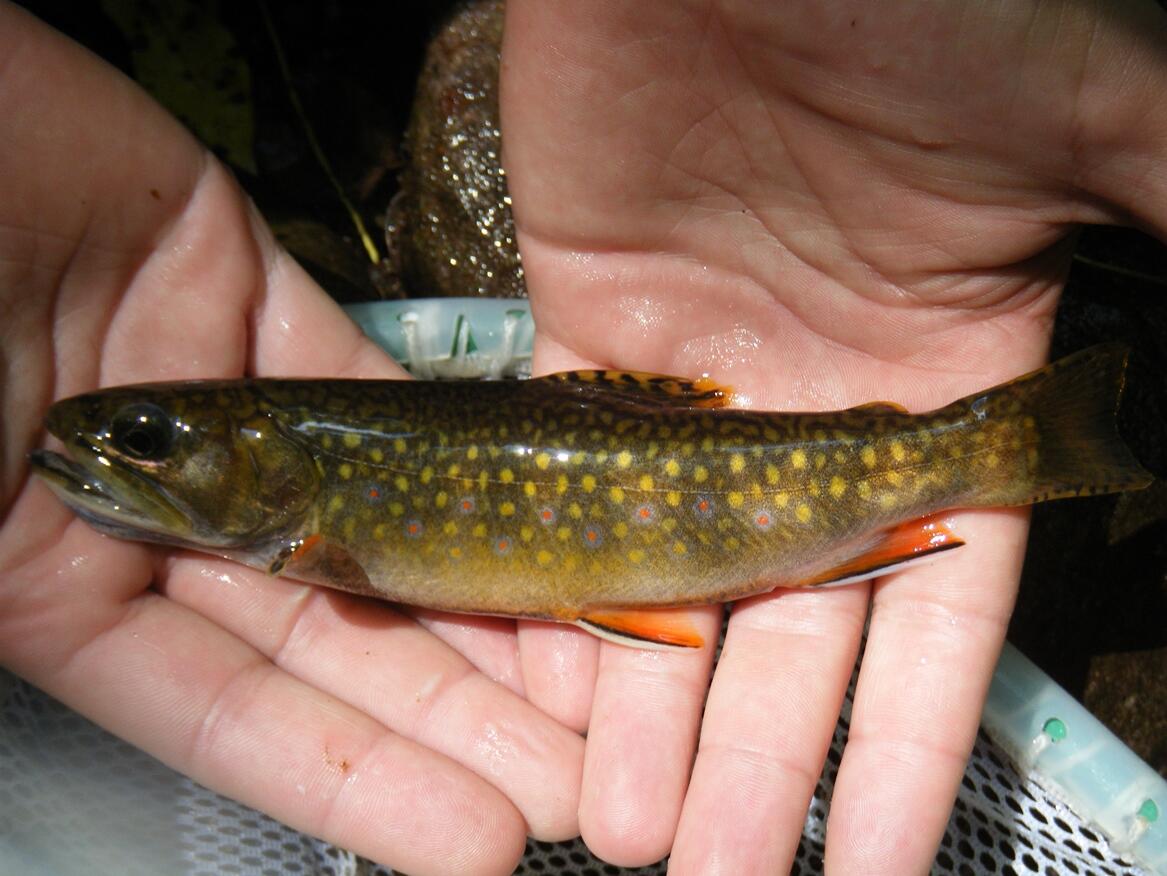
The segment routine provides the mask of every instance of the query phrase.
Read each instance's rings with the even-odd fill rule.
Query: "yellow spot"
[[[712,451],[715,446],[715,440],[710,436],[706,436],[701,443],[701,447],[702,451],[707,453]]]
[[[900,472],[892,470],[888,470],[886,474],[887,481],[894,487],[902,486],[904,478]]]
[[[532,481],[528,481],[523,484],[524,494],[528,497],[535,497],[537,490],[536,486]]]
[[[676,528],[678,524],[676,518],[669,517],[663,520],[660,527],[667,533],[673,532]]]
[[[344,522],[342,530],[345,540],[350,542],[354,540],[357,521],[355,517],[349,517]]]
[[[730,492],[727,496],[727,503],[733,508],[741,508],[744,502],[744,495],[740,492]]]
[[[693,476],[696,483],[701,483],[708,479],[708,471],[705,466],[699,465],[695,467]]]
[[[857,485],[857,492],[860,497],[865,500],[870,499],[872,493],[872,489],[870,485],[867,481],[860,481]]]
[[[502,483],[507,484],[514,482],[514,474],[512,470],[508,468],[504,468],[499,473],[499,479]]]
[[[616,486],[609,489],[609,496],[612,502],[619,504],[623,502],[624,498],[624,490],[620,487]]]
[[[392,502],[387,505],[392,516],[399,517],[403,515],[405,510],[403,503],[399,502]]]
[[[632,563],[637,564],[641,563],[645,558],[645,551],[638,549],[633,549],[627,553],[628,558]]]
[[[996,468],[999,464],[999,456],[995,453],[989,453],[985,458],[985,463],[991,468]]]
[[[682,498],[680,493],[676,491],[669,491],[666,495],[666,503],[673,507],[677,507],[681,502]]]
[[[550,461],[550,457],[548,453],[543,452],[536,455],[535,460],[536,466],[541,470],[545,470],[549,467]]]
[[[393,443],[394,451],[399,454],[406,453],[407,447],[405,440],[401,438],[396,438]]]
[[[566,475],[560,474],[557,479],[556,486],[557,494],[561,495],[565,493],[569,486],[569,481]]]
[[[471,461],[477,460],[479,453],[478,446],[472,445],[466,450],[466,458]]]
[[[321,440],[322,446],[326,449],[331,449],[333,445],[333,440],[331,436],[326,434]]]
[[[499,513],[503,516],[512,516],[515,512],[515,506],[513,502],[505,501],[499,505]]]
[[[770,485],[776,485],[779,480],[779,472],[777,467],[772,464],[768,464],[765,471],[767,483]]]
[[[570,554],[563,559],[563,567],[564,571],[569,573],[575,570],[578,564],[576,558]]]
[[[570,456],[570,463],[574,465],[580,465],[586,458],[586,453],[582,451],[578,451]]]
[[[595,453],[594,458],[596,464],[601,465],[607,461],[609,455],[607,451],[603,450],[600,450]]]
[[[893,459],[897,462],[902,462],[906,457],[906,451],[902,441],[896,440],[891,443],[889,448]]]
[[[420,482],[424,485],[429,483],[434,476],[434,469],[427,465],[421,472],[419,478]]]
[[[435,497],[435,505],[438,509],[442,509],[448,504],[448,494],[443,491],[439,491]]]
[[[577,503],[573,502],[569,505],[568,510],[569,516],[577,520],[582,518],[583,514],[581,506]]]
[[[427,498],[423,495],[415,495],[412,500],[412,504],[415,509],[424,509],[427,504]]]
[[[394,485],[400,492],[407,492],[409,489],[409,480],[403,475],[399,475],[394,478]]]
[[[682,541],[674,542],[672,549],[675,554],[679,555],[683,555],[687,553],[687,547]]]
[[[841,476],[835,475],[831,480],[829,484],[829,492],[832,497],[836,499],[840,498],[846,492],[846,483]]]
[[[479,489],[486,490],[489,483],[489,477],[487,471],[484,470],[479,473],[478,480]]]
[[[596,488],[596,479],[594,475],[590,474],[585,474],[581,480],[581,486],[585,492],[590,493]]]
[[[846,462],[846,454],[841,450],[836,450],[833,455],[834,461],[837,463],[841,464]]]
[[[879,496],[879,504],[882,509],[889,510],[896,506],[896,496],[892,493],[884,493]]]
[[[798,448],[791,453],[791,463],[794,468],[799,469],[805,468],[807,464],[807,458],[805,452]]]
[[[781,492],[773,494],[773,500],[778,508],[783,509],[788,506],[790,498],[789,494],[784,492]]]
[[[827,441],[827,433],[823,430],[819,429],[814,432],[813,435],[814,440],[821,443]]]
[[[819,482],[816,480],[811,480],[807,486],[807,490],[810,496],[817,497],[821,494],[821,488]]]
[[[549,551],[544,549],[539,551],[536,555],[537,562],[542,566],[546,566],[552,563],[554,559],[554,555]]]
[[[619,538],[623,538],[627,536],[628,532],[628,526],[626,522],[620,521],[613,528],[613,533]]]
[[[534,528],[528,525],[520,526],[520,537],[524,542],[528,542],[532,540],[534,536]]]
[[[654,488],[654,480],[651,475],[644,474],[639,480],[639,489],[643,491],[652,491]]]
[[[826,465],[827,459],[825,453],[818,453],[815,457],[815,466],[816,470],[820,470]]]
[[[870,446],[865,446],[861,451],[861,459],[864,465],[868,468],[874,468],[877,460],[874,448]]]
[[[743,454],[739,453],[736,453],[731,456],[730,463],[730,471],[734,474],[739,474],[745,469],[745,459]]]
[[[383,461],[384,455],[382,451],[378,448],[373,448],[369,450],[369,457],[373,463],[379,464]]]
[[[359,434],[352,432],[346,432],[343,436],[343,443],[346,448],[353,449],[358,448],[361,442],[361,437]]]
[[[485,523],[477,523],[472,530],[472,535],[479,538],[487,536],[487,527]]]
[[[731,536],[725,540],[724,544],[727,549],[732,551],[737,550],[740,546],[740,542],[737,537]]]
[[[462,557],[462,549],[456,545],[449,550],[449,556],[454,559],[458,559]]]
[[[563,526],[558,528],[556,535],[560,541],[565,541],[571,537],[572,531],[569,527]]]
[[[346,462],[341,464],[338,468],[338,473],[341,478],[345,480],[350,479],[353,473],[352,465]]]
[[[665,463],[664,468],[665,472],[668,476],[675,477],[679,475],[681,470],[680,464],[674,459],[670,459]]]
[[[384,524],[377,524],[372,531],[373,538],[378,541],[382,541],[384,538],[386,530]]]
[[[448,477],[457,477],[460,473],[460,466],[457,464],[453,464],[448,467],[447,472]]]
[[[681,446],[681,452],[683,456],[689,457],[693,455],[696,449],[693,442],[684,442]]]
[[[330,515],[334,515],[343,509],[345,502],[343,496],[339,494],[335,494],[329,501],[325,512]]]
[[[447,521],[443,526],[443,530],[444,534],[452,536],[457,534],[458,530],[456,522],[452,521]]]
[[[616,457],[616,462],[619,467],[623,468],[627,468],[631,465],[632,459],[632,455],[628,450],[623,450],[618,453]]]
[[[806,503],[802,503],[797,506],[795,513],[797,520],[801,523],[806,524],[811,520],[812,516],[811,508]]]

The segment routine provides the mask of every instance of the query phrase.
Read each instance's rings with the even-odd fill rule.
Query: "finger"
[[[390,732],[367,715],[281,671],[251,647],[183,606],[148,591],[120,601],[109,596],[131,576],[148,582],[152,555],[144,549],[104,550],[109,541],[74,522],[54,548],[5,575],[6,610],[0,621],[0,656],[23,675],[100,724],[203,784],[269,813],[289,825],[395,867],[418,873],[480,872],[509,873],[523,850],[525,827],[521,816],[497,788],[445,757]]]
[[[595,694],[585,756],[580,808],[580,829],[587,846],[600,857],[623,866],[641,866],[663,858],[672,844],[691,767],[701,709],[705,699],[714,648],[722,615],[720,606],[693,609],[693,619],[706,644],[698,651],[651,651],[602,642]]]
[[[289,673],[343,701],[404,736],[451,758],[499,788],[520,810],[534,836],[543,839],[563,839],[577,835],[577,812],[583,740],[510,691],[484,677],[461,655],[403,615],[371,600],[274,579],[234,564],[186,554],[169,563],[164,593],[234,633]]]
[[[670,863],[670,871],[680,874],[729,873],[776,873],[789,871],[803,827],[809,803],[823,764],[854,663],[867,608],[869,586],[857,585],[825,591],[788,590],[750,600],[734,607],[706,707],[699,748]]]
[[[598,638],[566,624],[521,621],[518,626],[518,639],[525,692],[530,702],[564,725],[580,732],[586,731],[590,720],[600,646]]]
[[[467,615],[410,607],[405,607],[407,614],[426,630],[466,657],[485,676],[509,689],[520,697],[525,697],[515,621],[507,618]]]
[[[1015,597],[1025,543],[1027,511],[970,512],[953,518],[966,547],[930,565],[909,569],[876,585],[870,628],[854,702],[849,736],[835,787],[828,824],[826,859],[830,872],[896,873],[925,872],[931,866],[977,731],[981,710]]]

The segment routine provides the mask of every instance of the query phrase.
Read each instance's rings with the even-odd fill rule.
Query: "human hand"
[[[28,470],[27,454],[45,440],[41,420],[51,400],[107,384],[245,374],[380,377],[399,373],[281,251],[224,169],[177,124],[127,80],[15,7],[0,3],[0,294],[3,361],[0,565],[0,663],[185,774],[301,829],[408,872],[512,872],[528,832],[549,840],[575,836],[583,740],[523,700],[513,623],[426,616],[437,636],[384,605],[271,578],[224,561],[105,538],[71,515]]]
[[[736,388],[739,405],[776,410],[836,409],[881,399],[925,411],[1041,365],[1077,224],[1136,221],[1165,234],[1167,219],[1161,161],[1167,121],[1160,105],[1166,60],[1163,14],[1151,5],[1103,9],[1077,4],[880,3],[547,3],[510,0],[504,41],[502,107],[508,176],[536,323],[538,371],[595,366],[702,375]],[[710,653],[648,654],[592,642],[569,630],[522,629],[520,639],[525,686],[531,700],[568,723],[589,728],[579,826],[590,848],[609,861],[642,865],[671,851],[670,868],[679,873],[783,872],[791,863],[871,606],[871,625],[828,825],[827,868],[840,873],[923,872],[933,860],[974,736],[1016,591],[1028,523],[1024,510],[953,513],[966,547],[934,563],[864,584],[818,592],[785,590],[737,604],[702,717]],[[720,612],[700,615],[707,641],[715,640]]]

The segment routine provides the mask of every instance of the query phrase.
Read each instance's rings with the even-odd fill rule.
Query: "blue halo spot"
[[[407,538],[416,539],[421,537],[424,533],[424,524],[419,519],[412,519],[405,522],[404,527],[404,532]]]

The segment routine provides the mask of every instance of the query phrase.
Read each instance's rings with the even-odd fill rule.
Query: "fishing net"
[[[237,876],[378,876],[393,872],[295,831],[255,811],[209,791],[112,736],[23,681],[0,675],[0,874],[79,874]],[[972,754],[933,869],[938,874],[1135,874],[1148,873],[1122,858],[1072,810],[1011,764],[1009,757],[982,732]],[[822,775],[810,805],[792,874],[814,874],[822,872],[826,816],[847,733],[853,689],[848,693]],[[626,873],[664,874],[665,863],[629,871],[601,862],[579,840],[562,843],[529,842],[516,874],[576,874],[615,876]]]

